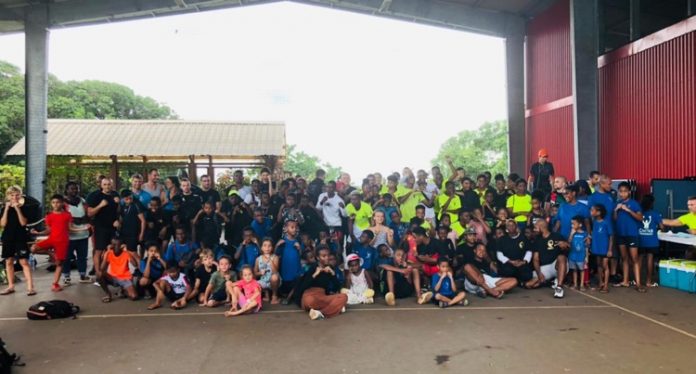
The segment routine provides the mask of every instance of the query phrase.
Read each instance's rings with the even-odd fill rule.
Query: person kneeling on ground
[[[558,233],[554,233],[549,230],[549,224],[544,220],[538,220],[534,226],[535,230],[539,233],[534,243],[533,254],[533,265],[535,270],[534,274],[540,286],[555,279],[554,286],[554,298],[564,298],[563,284],[567,273],[568,265],[567,254],[570,247],[569,242]]]
[[[465,306],[469,304],[464,291],[458,291],[456,286],[450,266],[448,258],[440,258],[438,261],[438,272],[432,276],[432,288],[435,293],[434,300],[439,306],[441,308],[447,307],[453,305],[461,305]]]
[[[254,277],[252,268],[248,265],[244,265],[241,269],[241,280],[236,282],[226,281],[226,287],[231,299],[231,306],[230,310],[224,313],[225,317],[238,316],[244,314],[256,313],[260,311],[262,306],[261,287]]]
[[[345,311],[345,307],[348,300],[348,296],[344,294],[328,294],[328,289],[339,290],[341,287],[335,272],[329,264],[330,249],[326,246],[320,245],[317,250],[318,263],[312,265],[306,273],[302,276],[298,287],[294,292],[296,300],[304,310],[309,311],[309,317],[313,320],[333,317]]]
[[[463,268],[466,276],[464,284],[466,291],[474,293],[478,296],[483,298],[490,295],[499,299],[503,297],[504,293],[516,287],[518,283],[516,279],[512,277],[497,277],[498,269],[496,263],[492,261],[487,251],[486,246],[482,243],[478,243],[472,252],[465,252],[464,261],[465,264]]]
[[[348,296],[348,305],[361,304],[374,304],[374,289],[372,280],[367,271],[362,266],[364,260],[354,253],[346,257],[345,287],[340,292]]]
[[[106,296],[102,298],[103,302],[107,303],[112,301],[112,295],[108,285],[120,287],[130,300],[137,300],[137,295],[132,280],[132,275],[129,269],[129,261],[136,269],[138,264],[135,252],[127,251],[125,246],[118,237],[111,239],[111,243],[107,248],[104,258],[97,273],[98,281]]]
[[[167,270],[164,276],[154,284],[157,294],[155,302],[148,307],[149,310],[153,310],[161,307],[163,301],[166,298],[173,303],[169,306],[173,309],[182,309],[187,305],[188,301],[195,297],[192,294],[192,288],[184,275],[180,273],[179,268],[176,264],[172,264]]]

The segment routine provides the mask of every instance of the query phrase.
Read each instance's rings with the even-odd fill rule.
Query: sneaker
[[[555,277],[551,285],[552,290],[553,289],[556,289],[558,286],[558,279],[556,278]]]
[[[61,286],[57,283],[53,283],[51,289],[51,291],[55,292],[59,292],[63,290]]]
[[[80,276],[79,284],[80,283],[84,284],[91,283],[92,283],[92,281],[91,277],[85,276]]]
[[[318,310],[312,309],[310,309],[309,314],[310,319],[312,320],[316,320],[323,319],[325,318],[323,314]]]
[[[388,292],[385,296],[385,301],[388,306],[395,306],[396,304],[395,296],[394,293],[390,292]]]
[[[554,290],[554,298],[559,298],[559,299],[564,297],[564,291],[562,287],[556,287]]]
[[[432,299],[433,295],[433,293],[429,291],[427,292],[423,292],[418,299],[418,304],[422,305],[427,303]]]
[[[372,297],[370,297],[366,299],[365,304],[373,304],[374,302],[374,298]]]
[[[64,277],[63,282],[63,283],[65,286],[69,286],[71,283],[71,278],[69,277]]]
[[[487,294],[485,290],[481,288],[478,288],[475,293],[478,297],[482,298],[486,298],[487,296]]]
[[[346,312],[346,307],[345,306],[343,307],[342,308],[340,313],[342,314]]]
[[[447,305],[447,303],[443,301],[439,301],[438,306],[441,308],[445,308]]]
[[[459,303],[459,304],[463,306],[468,306],[470,302],[469,302],[468,298],[466,298]]]

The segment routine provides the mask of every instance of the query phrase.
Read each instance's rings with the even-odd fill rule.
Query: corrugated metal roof
[[[208,155],[216,157],[229,157],[270,155],[285,157],[285,123],[224,122],[169,120],[78,120],[48,119],[48,155],[105,157],[112,156],[185,157],[189,155]],[[23,138],[8,151],[7,155],[25,155],[25,138]]]

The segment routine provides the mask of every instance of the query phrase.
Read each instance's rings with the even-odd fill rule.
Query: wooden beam
[[[207,173],[210,178],[211,182],[211,187],[214,187],[215,185],[215,176],[213,164],[213,160],[212,156],[208,156],[208,160]]]
[[[188,169],[188,177],[192,184],[197,184],[197,169],[195,161],[195,156],[190,154],[189,158]]]
[[[114,155],[113,155],[109,157],[111,158],[111,164],[110,175],[114,188],[114,190],[118,190],[120,186],[119,185],[119,171],[118,156]]]

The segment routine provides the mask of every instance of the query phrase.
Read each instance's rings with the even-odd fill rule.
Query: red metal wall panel
[[[553,164],[557,175],[562,176],[566,176],[569,180],[573,180],[575,176],[574,153],[573,116],[573,106],[566,106],[556,110],[546,112],[532,117],[528,117],[526,123],[527,157],[529,164],[538,160],[537,153],[540,148],[546,148],[549,153],[549,159]]]
[[[636,178],[641,191],[648,192],[650,180],[654,178],[679,178],[696,175],[696,30],[633,54],[627,55],[618,49],[615,56],[604,56],[600,61],[599,77],[600,145],[600,169],[616,179]]]
[[[570,19],[569,0],[562,0],[557,2],[544,12],[528,23],[526,48],[527,60],[526,68],[527,80],[527,103],[528,109],[552,102],[572,95],[572,82],[570,32]]]
[[[560,0],[527,24],[526,55],[526,89],[527,105],[526,134],[526,160],[527,168],[537,160],[537,153],[540,148],[549,149],[550,161],[554,164],[557,174],[573,179],[575,175],[574,160],[574,144],[572,102],[572,72],[570,34],[570,0]]]

